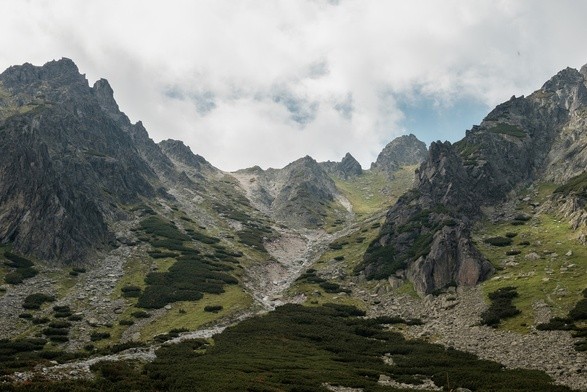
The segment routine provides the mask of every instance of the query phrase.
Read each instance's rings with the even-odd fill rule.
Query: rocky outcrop
[[[327,173],[345,179],[362,175],[363,171],[361,166],[359,162],[349,153],[347,153],[340,162],[334,162],[330,161],[318,163]]]
[[[159,142],[159,146],[165,155],[166,155],[170,158],[189,166],[193,167],[197,169],[201,169],[205,166],[211,166],[207,160],[201,156],[193,153],[189,147],[185,145],[182,141],[170,139]]]
[[[115,206],[136,202],[142,197],[153,197],[157,190],[151,185],[158,182],[154,172],[140,156],[131,137],[109,113],[118,106],[110,105],[108,111],[103,108],[104,82],[99,83],[98,93],[90,87],[71,60],[63,59],[38,67],[28,64],[10,68],[0,75],[0,81],[4,95],[8,95],[13,106],[0,123],[0,239],[1,243],[12,242],[17,251],[49,260],[77,261],[91,250],[109,245],[113,238],[107,227],[107,221],[124,217],[123,211]]]
[[[432,144],[426,160],[417,172],[415,188],[403,196],[388,213],[379,237],[371,243],[358,270],[364,272],[368,278],[380,278],[395,274],[406,276],[413,281],[420,292],[428,293],[454,282],[460,285],[471,285],[491,275],[491,266],[475,248],[470,239],[471,224],[482,215],[480,207],[495,205],[505,200],[510,192],[520,186],[539,180],[562,182],[586,167],[583,150],[587,143],[587,138],[578,136],[585,130],[584,114],[587,110],[587,94],[584,75],[574,69],[566,69],[557,74],[540,89],[528,97],[512,98],[494,109],[479,126],[473,127],[462,140],[454,144],[437,142]]]
[[[393,140],[388,144],[384,148],[378,156],[375,162],[371,166],[371,170],[381,171],[391,175],[403,166],[420,164],[426,159],[427,151],[426,144],[419,140],[412,134],[404,135]]]
[[[234,175],[241,183],[247,192],[247,196],[257,208],[279,221],[283,222],[295,228],[315,228],[323,225],[330,206],[336,199],[339,193],[333,181],[323,169],[313,158],[307,156],[293,162],[281,169],[269,169],[265,171],[258,167],[237,171]]]

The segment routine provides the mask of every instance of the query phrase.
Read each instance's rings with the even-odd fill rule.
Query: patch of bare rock
[[[408,295],[397,297],[381,289],[375,298],[364,291],[363,299],[371,304],[370,316],[389,315],[398,315],[405,318],[420,318],[424,325],[402,326],[400,332],[410,338],[419,338],[467,352],[473,353],[483,359],[492,360],[503,364],[508,368],[521,368],[541,370],[550,375],[558,384],[562,384],[577,390],[587,391],[587,353],[574,350],[572,337],[568,331],[539,331],[533,328],[530,333],[522,334],[480,325],[480,313],[487,308],[480,287],[473,288],[460,288],[438,296],[429,295],[424,298],[415,298]],[[537,318],[535,323],[544,322],[550,313],[543,303],[535,304]]]

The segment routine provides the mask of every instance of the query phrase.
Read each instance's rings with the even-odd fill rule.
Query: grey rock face
[[[471,285],[488,277],[493,269],[475,248],[470,239],[470,229],[474,221],[482,215],[480,207],[494,205],[506,199],[508,192],[519,186],[544,179],[561,183],[585,169],[587,140],[582,134],[586,128],[587,94],[584,74],[572,69],[566,69],[557,74],[540,89],[528,97],[514,98],[498,106],[479,125],[472,128],[461,141],[454,144],[437,142],[432,144],[427,158],[417,173],[415,188],[402,197],[388,213],[379,238],[370,245],[361,268],[370,278],[379,278],[402,268],[407,269],[407,274],[420,292],[428,293],[453,282],[463,285]]]
[[[327,173],[346,179],[357,176],[362,175],[363,171],[361,166],[359,162],[349,153],[347,153],[340,162],[334,162],[330,161],[318,163]]]
[[[165,154],[169,157],[175,159],[180,162],[184,164],[195,168],[200,169],[204,166],[211,166],[207,160],[201,156],[193,153],[189,147],[185,145],[182,141],[170,139],[159,142],[159,146],[163,152]]]
[[[42,258],[72,261],[82,257],[92,249],[108,246],[113,237],[108,231],[106,221],[125,215],[116,205],[138,201],[141,196],[152,197],[155,193],[152,183],[157,180],[155,174],[138,153],[131,138],[102,107],[96,94],[71,60],[65,59],[48,63],[42,67],[35,67],[29,64],[10,68],[0,75],[0,84],[3,94],[11,98],[4,103],[10,105],[0,120],[0,227],[0,242],[12,241],[16,250]]]
[[[401,166],[418,164],[424,161],[427,155],[427,149],[425,143],[421,142],[415,135],[412,134],[408,135],[404,135],[395,139],[385,146],[385,147],[378,156],[375,162],[371,164],[371,169],[385,172],[391,175],[398,170]]]
[[[242,170],[234,174],[248,181],[249,197],[259,209],[266,212],[275,219],[297,228],[313,228],[323,225],[329,204],[333,202],[338,192],[334,183],[321,166],[312,158],[307,156],[293,162],[281,169],[269,169],[265,171],[258,167]]]

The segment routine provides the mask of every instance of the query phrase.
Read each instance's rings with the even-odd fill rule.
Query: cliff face
[[[415,188],[402,197],[388,213],[379,237],[371,244],[358,271],[363,271],[368,278],[380,278],[394,274],[410,278],[420,292],[427,293],[452,283],[471,286],[491,275],[492,267],[475,248],[470,239],[471,224],[482,215],[481,207],[494,205],[505,200],[509,192],[520,186],[536,181],[550,181],[561,183],[584,171],[585,165],[587,98],[585,73],[569,68],[560,72],[529,97],[513,98],[493,109],[479,126],[473,127],[462,140],[456,143],[432,143],[427,157],[417,173]]]
[[[114,239],[107,229],[107,221],[123,214],[122,210],[113,206],[137,201],[142,197],[151,197],[156,194],[153,185],[157,179],[155,173],[140,156],[131,137],[100,105],[99,90],[90,88],[71,60],[63,59],[48,63],[42,67],[35,67],[29,64],[10,68],[0,75],[0,90],[3,98],[0,125],[0,242],[12,242],[16,250],[45,259],[57,259],[72,261],[84,256],[88,250],[106,246]]]

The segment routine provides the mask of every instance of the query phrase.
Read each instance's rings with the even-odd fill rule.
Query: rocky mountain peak
[[[586,64],[581,67],[579,72],[583,75],[584,79],[587,80],[587,64]]]
[[[182,141],[170,139],[162,141],[158,144],[162,151],[169,157],[189,166],[199,169],[203,165],[211,165],[201,156],[193,153],[190,147],[185,145]]]
[[[427,155],[427,150],[426,145],[413,134],[409,134],[398,137],[387,144],[378,156],[375,162],[371,165],[371,169],[385,172],[391,175],[398,170],[401,166],[418,164],[425,160]]]
[[[0,180],[0,242],[12,242],[15,250],[47,260],[71,261],[84,256],[89,251],[109,246],[113,237],[107,223],[114,217],[119,218],[125,214],[117,205],[136,201],[141,197],[153,197],[156,178],[152,170],[138,154],[129,135],[121,124],[115,121],[101,106],[94,92],[71,60],[63,59],[38,67],[27,64],[10,68],[0,75],[4,94],[13,107],[0,117],[0,172]],[[103,83],[99,83],[103,92],[108,92]]]
[[[368,277],[375,278],[405,270],[405,274],[415,285],[419,291],[427,293],[442,287],[452,281],[464,285],[470,285],[487,278],[493,269],[473,244],[470,233],[473,222],[483,216],[482,206],[495,206],[507,200],[509,193],[521,186],[536,181],[561,183],[583,172],[587,164],[587,140],[584,136],[584,130],[587,125],[587,91],[584,74],[568,67],[561,71],[528,97],[513,97],[490,112],[479,126],[473,127],[462,140],[456,143],[433,143],[425,161],[418,171],[414,189],[403,196],[389,212],[378,239],[371,244],[365,256],[363,270]]]
[[[119,108],[114,98],[114,93],[112,88],[109,83],[106,79],[100,79],[95,82],[93,87],[93,91],[101,107],[110,114],[120,114]]]
[[[362,174],[363,170],[360,164],[350,153],[346,153],[340,162],[335,162],[331,161],[321,162],[320,165],[327,173],[346,179],[350,177],[358,176]]]
[[[44,83],[52,88],[62,88],[73,85],[87,85],[87,81],[84,75],[81,75],[77,67],[73,61],[67,58],[61,58],[63,59],[51,61],[41,66],[35,66],[29,63],[10,67],[0,75],[0,79],[5,87],[11,89],[21,89],[24,87],[29,87],[38,89],[43,89],[42,83]]]

